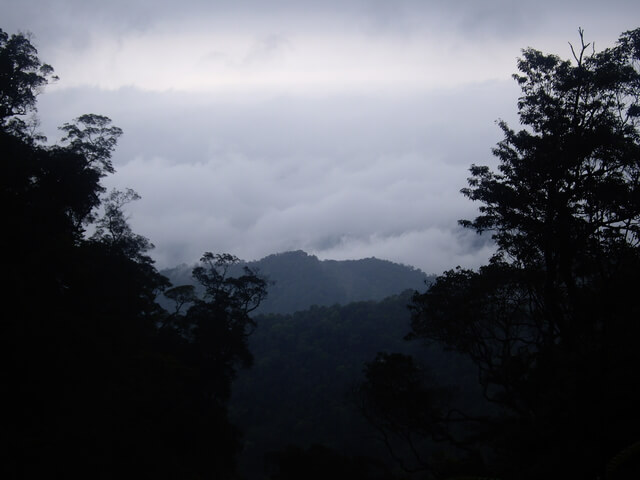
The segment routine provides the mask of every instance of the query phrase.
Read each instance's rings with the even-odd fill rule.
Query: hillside
[[[316,257],[299,250],[271,255],[257,261],[243,263],[270,280],[268,297],[255,313],[291,313],[309,308],[314,305],[323,306],[338,304],[344,305],[358,301],[381,300],[389,296],[398,294],[406,290],[425,290],[425,285],[433,279],[420,270],[412,267],[374,258],[341,261],[331,260],[320,260]],[[174,286],[194,283],[191,277],[192,266],[181,265],[174,268],[163,270],[162,274],[168,277]],[[159,298],[161,304],[166,300]]]
[[[260,478],[262,459],[267,452],[282,450],[290,444],[306,448],[314,444],[321,444],[349,455],[374,455],[381,459],[389,459],[388,454],[377,435],[358,410],[353,388],[364,379],[362,374],[365,363],[373,360],[378,352],[397,352],[415,356],[420,363],[428,368],[435,382],[446,385],[454,378],[468,385],[474,385],[476,371],[458,355],[435,347],[425,348],[417,342],[402,341],[409,329],[411,290],[379,301],[354,302],[344,306],[316,307],[290,314],[256,315],[257,328],[249,339],[249,346],[255,360],[252,367],[238,372],[230,405],[230,416],[243,432],[244,448],[241,458],[242,469],[248,478]]]

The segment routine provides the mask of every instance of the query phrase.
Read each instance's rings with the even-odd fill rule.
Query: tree
[[[194,278],[199,281],[205,289],[205,297],[214,302],[219,303],[232,314],[244,320],[249,320],[248,314],[255,310],[266,296],[266,290],[267,282],[248,266],[242,267],[243,275],[236,277],[230,276],[230,270],[241,262],[238,258],[229,254],[214,254],[206,251],[200,260],[202,265],[196,267],[193,271]]]
[[[0,150],[4,156],[0,168],[0,205],[4,228],[0,246],[4,254],[3,273],[9,281],[2,291],[5,307],[0,335],[2,346],[2,399],[9,401],[2,414],[1,449],[8,454],[2,465],[2,478],[33,478],[52,477],[233,478],[235,457],[239,447],[239,431],[228,421],[225,402],[237,360],[251,358],[246,347],[248,312],[265,294],[258,289],[244,290],[257,284],[247,277],[245,283],[222,277],[219,290],[228,294],[200,304],[183,324],[164,329],[168,315],[154,301],[169,285],[147,254],[153,244],[130,228],[123,208],[140,197],[132,190],[105,192],[100,180],[113,170],[110,158],[121,132],[107,117],[86,114],[61,128],[67,133],[62,145],[45,146],[20,117],[35,110],[36,93],[47,83],[52,68],[42,65],[27,37],[20,35],[9,37],[0,30]],[[88,225],[94,226],[94,235],[86,235]]]
[[[458,433],[458,441],[482,448],[489,471],[514,479],[565,475],[580,479],[603,475],[608,459],[637,440],[640,424],[637,412],[639,384],[636,368],[640,361],[637,345],[639,337],[636,271],[640,265],[640,70],[640,29],[623,33],[615,46],[597,53],[585,40],[580,29],[580,47],[571,47],[572,61],[530,49],[524,50],[514,77],[523,91],[517,105],[523,129],[517,132],[501,121],[504,138],[493,151],[500,161],[497,172],[485,166],[472,165],[469,186],[461,193],[480,204],[478,218],[460,221],[463,226],[492,234],[498,249],[489,264],[476,271],[459,269],[445,272],[426,293],[415,295],[412,305],[412,329],[408,338],[435,342],[469,357],[476,366],[485,398],[496,407],[487,409],[489,419],[470,418],[467,434]]]
[[[178,390],[187,409],[177,411],[177,416],[172,420],[180,422],[172,427],[181,433],[175,443],[171,440],[166,441],[162,448],[172,445],[180,453],[179,460],[188,463],[190,469],[202,476],[212,476],[216,478],[234,478],[235,462],[241,446],[239,430],[229,421],[227,405],[238,366],[249,366],[253,360],[246,341],[256,324],[249,315],[266,295],[266,282],[247,267],[241,276],[234,276],[232,271],[239,262],[238,258],[229,254],[214,254],[207,252],[202,257],[201,264],[193,270],[193,275],[205,289],[204,297],[198,298],[192,285],[177,286],[165,291],[165,296],[175,301],[176,307],[174,313],[165,315],[160,325],[158,338],[163,352],[173,358],[185,372],[179,377],[180,383]],[[190,306],[183,315],[179,309],[186,304]],[[180,478],[185,475],[178,470]]]
[[[8,453],[2,468],[2,478],[26,478],[74,476],[80,472],[98,477],[119,475],[125,468],[142,473],[148,464],[141,459],[161,451],[151,445],[150,435],[159,433],[145,427],[159,411],[149,407],[150,398],[175,378],[157,358],[159,353],[153,342],[160,311],[154,300],[159,291],[166,286],[166,279],[158,274],[150,258],[143,255],[151,244],[134,234],[126,223],[118,198],[106,199],[104,205],[111,219],[109,235],[100,231],[106,220],[98,222],[96,236],[87,239],[84,228],[94,220],[94,213],[101,204],[102,183],[119,128],[110,126],[109,118],[99,117],[102,130],[89,137],[83,135],[84,127],[81,121],[66,145],[46,146],[20,117],[35,111],[36,96],[49,79],[52,68],[42,64],[28,38],[22,35],[8,36],[0,31],[0,150],[4,158],[0,167],[0,202],[4,228],[0,246],[5,256],[2,272],[9,281],[2,291],[5,308],[2,325],[2,395],[9,405],[3,412],[2,450]],[[166,467],[175,458],[167,455]],[[136,439],[128,444],[122,438]],[[93,148],[105,144],[110,148]]]
[[[427,372],[419,367],[413,357],[397,353],[389,354],[379,352],[374,361],[366,364],[365,373],[365,380],[358,388],[357,395],[360,410],[370,424],[379,432],[386,447],[401,468],[412,473],[420,471],[430,466],[427,459],[423,458],[426,438],[436,441],[451,438],[448,434],[443,420],[451,392],[444,388],[430,385]],[[402,450],[408,447],[404,456]]]
[[[114,173],[114,169],[110,159],[113,151],[117,143],[117,139],[122,135],[122,130],[118,127],[111,125],[111,120],[107,117],[101,115],[91,114],[86,114],[75,119],[73,123],[65,123],[60,129],[67,134],[61,141],[68,143],[68,148],[73,151],[84,156],[88,161],[92,168],[98,169],[103,176],[109,173]]]
[[[267,281],[248,267],[243,267],[243,275],[233,276],[231,271],[239,262],[238,258],[229,254],[214,254],[207,252],[201,257],[201,264],[193,269],[193,277],[205,288],[204,299],[190,298],[192,304],[183,318],[172,319],[176,329],[190,345],[192,360],[202,367],[206,373],[203,377],[203,390],[209,398],[223,404],[229,399],[231,382],[235,377],[237,364],[247,367],[251,365],[253,359],[248,347],[248,337],[256,326],[249,314],[258,307],[267,294]]]
[[[95,222],[95,232],[90,239],[104,245],[111,250],[120,252],[125,256],[141,264],[154,262],[145,254],[155,247],[145,236],[134,233],[129,224],[122,207],[141,198],[135,191],[129,188],[124,191],[113,189],[107,197],[103,200],[102,204],[104,215]]]
[[[24,122],[17,120],[14,116],[22,116],[35,110],[36,97],[44,86],[51,80],[58,79],[53,74],[53,69],[50,65],[41,63],[37,55],[37,50],[25,34],[9,35],[0,28],[0,125],[4,128],[11,124],[15,129],[20,130],[20,126],[24,126]]]
[[[174,316],[179,314],[182,307],[186,304],[192,303],[197,298],[195,292],[195,286],[191,285],[180,285],[182,286],[173,287],[164,291],[163,295],[174,302],[175,306]]]

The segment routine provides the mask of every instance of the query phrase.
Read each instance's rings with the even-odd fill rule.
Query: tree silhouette
[[[110,158],[122,131],[103,115],[84,115],[61,128],[67,134],[59,146],[46,146],[21,117],[35,111],[35,97],[51,77],[52,68],[40,62],[35,49],[24,35],[9,36],[0,30],[0,150],[4,158],[0,166],[0,202],[4,231],[0,243],[5,259],[3,272],[9,281],[2,290],[4,310],[0,339],[4,357],[1,364],[2,396],[8,403],[0,417],[2,450],[8,455],[2,466],[2,479],[87,476],[93,478],[232,478],[241,435],[227,419],[226,402],[238,360],[250,362],[245,338],[252,323],[247,313],[265,296],[264,283],[249,272],[239,279],[215,276],[211,271],[200,271],[209,288],[217,285],[216,296],[194,303],[185,317],[167,314],[154,300],[170,283],[158,273],[148,252],[153,246],[148,239],[133,232],[123,208],[140,197],[131,189],[105,194],[101,179],[114,170]],[[225,262],[233,257],[207,255],[203,258],[218,258]],[[85,230],[91,225],[94,232],[90,237]]]
[[[35,110],[36,97],[44,86],[51,80],[58,79],[53,74],[53,69],[50,65],[41,63],[37,55],[37,50],[31,43],[29,38],[23,34],[9,35],[0,28],[0,124],[5,128],[10,127],[15,131],[26,124],[16,116],[23,116]]]
[[[629,392],[640,391],[635,370],[638,364],[638,306],[633,292],[637,289],[636,271],[640,265],[640,137],[638,132],[640,87],[640,29],[623,33],[614,47],[596,53],[585,40],[580,29],[580,47],[572,47],[573,61],[527,48],[518,62],[519,74],[513,75],[523,91],[517,105],[523,129],[517,132],[501,121],[504,138],[493,151],[500,161],[497,172],[485,166],[472,166],[469,186],[461,192],[471,200],[481,202],[479,217],[460,223],[479,232],[491,232],[498,249],[489,264],[476,271],[459,269],[445,272],[426,293],[414,296],[412,307],[412,330],[408,337],[437,343],[468,356],[476,365],[484,397],[496,407],[485,409],[490,418],[441,417],[441,424],[448,425],[461,445],[477,445],[490,472],[510,478],[538,478],[546,476],[594,477],[603,474],[607,460],[636,439],[640,426],[637,413],[638,396]],[[470,427],[464,432],[452,430],[462,418]]]
[[[94,168],[99,168],[102,174],[115,173],[110,159],[112,153],[116,146],[118,137],[123,133],[121,129],[112,125],[109,118],[101,115],[91,114],[86,114],[79,117],[72,123],[66,123],[59,129],[66,133],[62,140],[63,142],[68,143],[68,148],[74,152],[83,155]],[[94,166],[97,162],[98,167]]]
[[[256,325],[249,315],[266,296],[266,281],[246,266],[243,275],[237,276],[230,275],[230,269],[239,263],[239,258],[229,254],[214,254],[207,252],[201,257],[201,264],[194,268],[193,276],[205,288],[204,299],[196,298],[187,286],[177,287],[167,293],[181,301],[188,301],[192,304],[183,316],[174,315],[169,324],[189,346],[190,362],[207,372],[202,376],[202,390],[206,396],[222,405],[229,399],[231,382],[235,377],[237,365],[249,367],[253,359],[248,347],[247,339]],[[183,297],[184,292],[189,296]]]

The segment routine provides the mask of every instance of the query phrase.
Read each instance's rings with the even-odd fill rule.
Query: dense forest
[[[504,138],[494,149],[498,170],[474,164],[463,195],[480,204],[478,218],[460,221],[463,227],[492,234],[497,250],[487,265],[476,270],[452,269],[424,284],[423,272],[381,261],[324,262],[298,251],[247,264],[231,254],[205,252],[186,279],[182,268],[172,271],[173,284],[157,270],[149,254],[153,243],[130,228],[124,209],[140,197],[132,190],[106,192],[102,179],[114,172],[111,156],[123,132],[106,117],[89,113],[62,125],[63,139],[53,146],[37,130],[36,99],[55,75],[53,67],[41,61],[27,35],[0,32],[0,192],[5,224],[1,242],[5,257],[2,384],[7,405],[2,412],[2,478],[268,478],[275,479],[344,477],[362,479],[487,477],[508,479],[551,478],[638,478],[640,474],[640,360],[637,292],[640,261],[640,33],[640,29],[623,33],[613,47],[598,52],[581,37],[570,60],[525,48],[514,77],[522,92],[517,104],[522,130],[500,123]]]
[[[431,366],[439,379],[456,378],[463,382],[470,397],[475,392],[475,400],[482,401],[479,389],[473,390],[476,376],[471,364],[458,354],[441,350],[435,345],[429,349],[401,340],[409,327],[410,316],[407,307],[414,292],[406,291],[380,301],[356,302],[344,306],[316,307],[289,315],[274,314],[257,316],[255,320],[259,326],[250,338],[249,347],[255,358],[253,367],[239,372],[230,402],[230,416],[243,432],[245,444],[242,456],[242,467],[255,470],[262,466],[265,453],[283,450],[292,444],[304,449],[318,444],[349,455],[365,457],[375,452],[377,457],[387,458],[383,443],[361,413],[357,391],[364,364],[381,352],[395,352],[414,356],[422,362]]]

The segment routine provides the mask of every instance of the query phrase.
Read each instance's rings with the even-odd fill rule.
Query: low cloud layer
[[[59,136],[56,127],[86,112],[106,115],[125,131],[113,160],[118,173],[105,181],[109,188],[135,188],[144,198],[129,207],[133,228],[156,243],[153,255],[161,267],[194,262],[204,251],[229,252],[248,260],[291,249],[303,249],[324,258],[346,259],[374,256],[417,266],[432,274],[458,265],[475,267],[485,262],[492,252],[491,240],[459,228],[457,219],[475,217],[478,207],[461,195],[471,163],[496,165],[490,150],[502,136],[494,121],[504,119],[516,128],[517,85],[510,77],[521,48],[530,46],[569,57],[568,41],[577,40],[577,27],[583,27],[599,49],[609,45],[640,16],[638,2],[540,2],[530,5],[503,0],[458,2],[403,0],[392,2],[356,0],[352,2],[246,1],[63,1],[11,0],[0,5],[4,31],[32,31],[42,59],[52,64],[62,79],[39,98],[43,132],[54,142]]]
[[[501,135],[493,120],[510,109],[515,90],[511,81],[486,84],[462,90],[451,89],[419,95],[305,97],[287,96],[250,101],[202,95],[158,94],[131,91],[93,92],[96,110],[107,114],[126,131],[114,158],[117,173],[106,182],[111,187],[136,189],[144,199],[130,206],[132,225],[156,244],[154,255],[162,267],[196,260],[205,251],[228,251],[246,259],[256,259],[271,253],[300,248],[324,258],[358,258],[372,256],[394,260],[434,272],[457,265],[476,266],[486,261],[491,247],[461,233],[456,220],[475,216],[475,207],[458,192],[465,185],[469,165],[495,162],[489,151]],[[84,106],[73,91],[58,91],[42,97],[41,111],[46,118],[71,118],[79,114],[75,109]],[[54,122],[43,126],[51,138],[56,138]],[[128,96],[127,102],[113,100]]]

